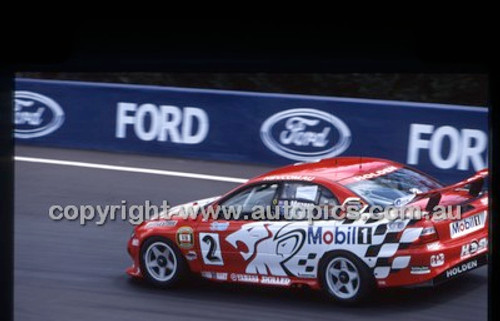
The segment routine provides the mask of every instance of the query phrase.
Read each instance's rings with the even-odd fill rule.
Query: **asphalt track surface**
[[[216,284],[196,279],[183,287],[173,290],[160,290],[130,279],[124,272],[131,262],[125,248],[132,229],[128,222],[114,221],[100,227],[92,222],[83,227],[76,222],[54,222],[47,216],[50,205],[119,204],[124,200],[129,204],[143,204],[146,199],[157,205],[164,199],[176,204],[220,194],[237,185],[233,183],[177,177],[15,161],[15,320],[135,320],[369,320],[472,320],[479,321],[487,319],[487,268],[483,267],[467,274],[460,278],[433,289],[401,289],[380,291],[364,306],[346,307],[334,305],[312,290],[259,288],[249,286]],[[15,151],[17,156],[57,159],[248,178],[264,172],[271,168],[235,164],[114,154],[107,153],[18,146]]]

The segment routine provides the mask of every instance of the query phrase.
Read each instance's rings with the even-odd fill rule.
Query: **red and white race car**
[[[171,287],[191,272],[213,281],[250,283],[285,287],[305,285],[315,289],[321,289],[336,301],[351,303],[366,298],[368,293],[375,288],[409,286],[436,285],[487,263],[488,241],[488,193],[485,189],[488,169],[480,171],[470,178],[453,185],[445,186],[422,172],[392,161],[372,158],[343,157],[322,160],[315,163],[301,163],[278,169],[252,179],[222,196],[181,205],[171,209],[167,217],[146,221],[136,227],[128,243],[128,251],[134,263],[126,272],[133,277],[143,278],[156,285]],[[281,212],[285,206],[321,206],[336,209],[332,216],[322,216],[315,220],[284,217]],[[403,216],[394,219],[385,214],[374,217],[373,213],[385,213],[388,206],[394,208],[420,208],[424,215],[419,218]],[[267,216],[257,219],[249,213],[257,206],[269,206],[276,215],[272,220]],[[239,207],[239,215],[229,216],[204,215],[233,207]],[[361,214],[353,218],[347,215],[346,205],[360,209]],[[180,215],[180,210],[190,206],[196,208],[198,215]],[[436,215],[436,205],[450,210],[446,217]],[[378,206],[382,211],[367,211]]]

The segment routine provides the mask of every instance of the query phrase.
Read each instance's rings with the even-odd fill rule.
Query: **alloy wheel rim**
[[[148,247],[144,255],[144,259],[145,265],[149,275],[153,278],[158,281],[163,282],[170,280],[175,274],[177,267],[177,260],[174,252],[171,247],[166,244],[162,242],[155,242]]]
[[[360,276],[357,267],[348,259],[341,257],[337,257],[330,261],[326,270],[326,280],[330,291],[336,296],[343,299],[348,299],[354,297],[358,293],[360,285]]]

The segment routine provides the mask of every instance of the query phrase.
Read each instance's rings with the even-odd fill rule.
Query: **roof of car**
[[[394,167],[399,168],[404,165],[388,160],[376,158],[360,157],[338,157],[334,158],[322,159],[321,161],[309,163],[299,163],[283,167],[266,173],[255,178],[259,180],[280,180],[284,179],[297,180],[307,180],[311,181],[317,178],[343,183],[341,181],[365,175],[371,175],[381,170]]]

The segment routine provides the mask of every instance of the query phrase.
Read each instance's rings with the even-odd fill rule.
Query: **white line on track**
[[[130,172],[148,174],[169,176],[208,180],[236,183],[246,183],[248,179],[231,177],[212,175],[183,172],[165,170],[142,168],[102,164],[82,162],[61,160],[53,159],[37,158],[18,156],[13,157],[17,161],[37,163],[57,165],[80,167],[89,168],[108,170]]]

